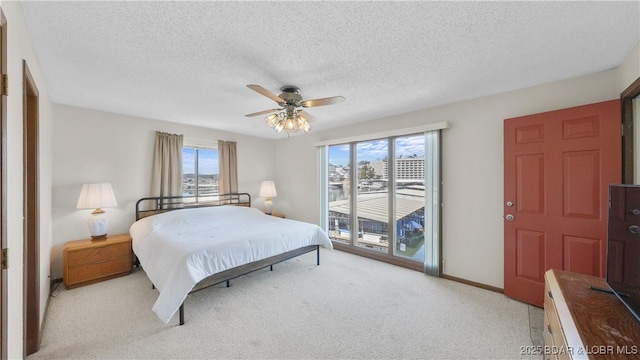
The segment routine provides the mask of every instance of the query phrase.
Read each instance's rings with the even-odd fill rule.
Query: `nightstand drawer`
[[[79,250],[69,251],[68,256],[68,266],[73,267],[84,264],[91,263],[95,263],[125,256],[128,256],[131,251],[129,243],[108,244],[106,243],[103,245],[99,245],[91,248],[87,248]]]
[[[108,260],[104,260],[97,262],[68,268],[68,270],[66,282],[69,287],[82,283],[94,280],[107,278],[111,276],[129,273],[131,269],[131,260],[130,256],[129,256]]]
[[[85,285],[112,278],[124,275],[129,274],[131,270],[132,262],[131,239],[129,234],[119,234],[110,236],[105,241],[92,241],[88,239],[82,240],[70,241],[66,243],[63,252],[64,272],[63,276],[64,284],[69,288]]]

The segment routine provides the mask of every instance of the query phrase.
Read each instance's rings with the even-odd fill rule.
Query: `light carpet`
[[[27,359],[152,358],[177,358],[220,359],[241,358],[298,359],[495,359],[541,358],[522,355],[527,346],[540,345],[543,310],[509,299],[504,295],[338,251],[329,251],[322,249],[320,267],[315,264],[315,252],[275,265],[273,273],[267,268],[234,280],[229,288],[221,285],[191,294],[185,302],[185,324],[179,327],[177,313],[169,324],[163,324],[150,309],[158,296],[142,269],[134,269],[131,275],[71,290],[58,288],[50,302],[40,350]]]

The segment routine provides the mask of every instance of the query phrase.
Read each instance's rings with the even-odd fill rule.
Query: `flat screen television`
[[[607,283],[613,292],[633,314],[640,322],[640,185],[609,185],[609,192],[608,230],[607,247]]]

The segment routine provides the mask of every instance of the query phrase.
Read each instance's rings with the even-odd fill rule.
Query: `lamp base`
[[[102,241],[107,239],[108,224],[108,220],[105,215],[104,211],[100,212],[94,212],[91,217],[87,220],[87,224],[92,241]]]
[[[107,239],[107,234],[102,234],[104,235],[92,235],[91,237],[91,241],[103,241]]]
[[[271,215],[273,211],[274,206],[271,200],[271,198],[267,197],[264,202],[263,209],[264,213],[268,215]]]

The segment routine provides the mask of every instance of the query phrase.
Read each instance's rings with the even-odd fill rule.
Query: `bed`
[[[229,280],[266,267],[271,267],[275,264],[312,251],[317,251],[316,261],[319,266],[320,246],[332,249],[332,244],[326,233],[316,225],[303,222],[266,215],[259,210],[251,207],[251,197],[247,193],[219,195],[213,203],[195,205],[190,197],[155,197],[139,199],[136,205],[136,221],[130,228],[133,249],[137,262],[143,269],[160,294],[152,309],[163,323],[168,323],[178,309],[180,314],[180,325],[184,325],[184,301],[189,294],[217,284],[226,282],[229,287]]]

